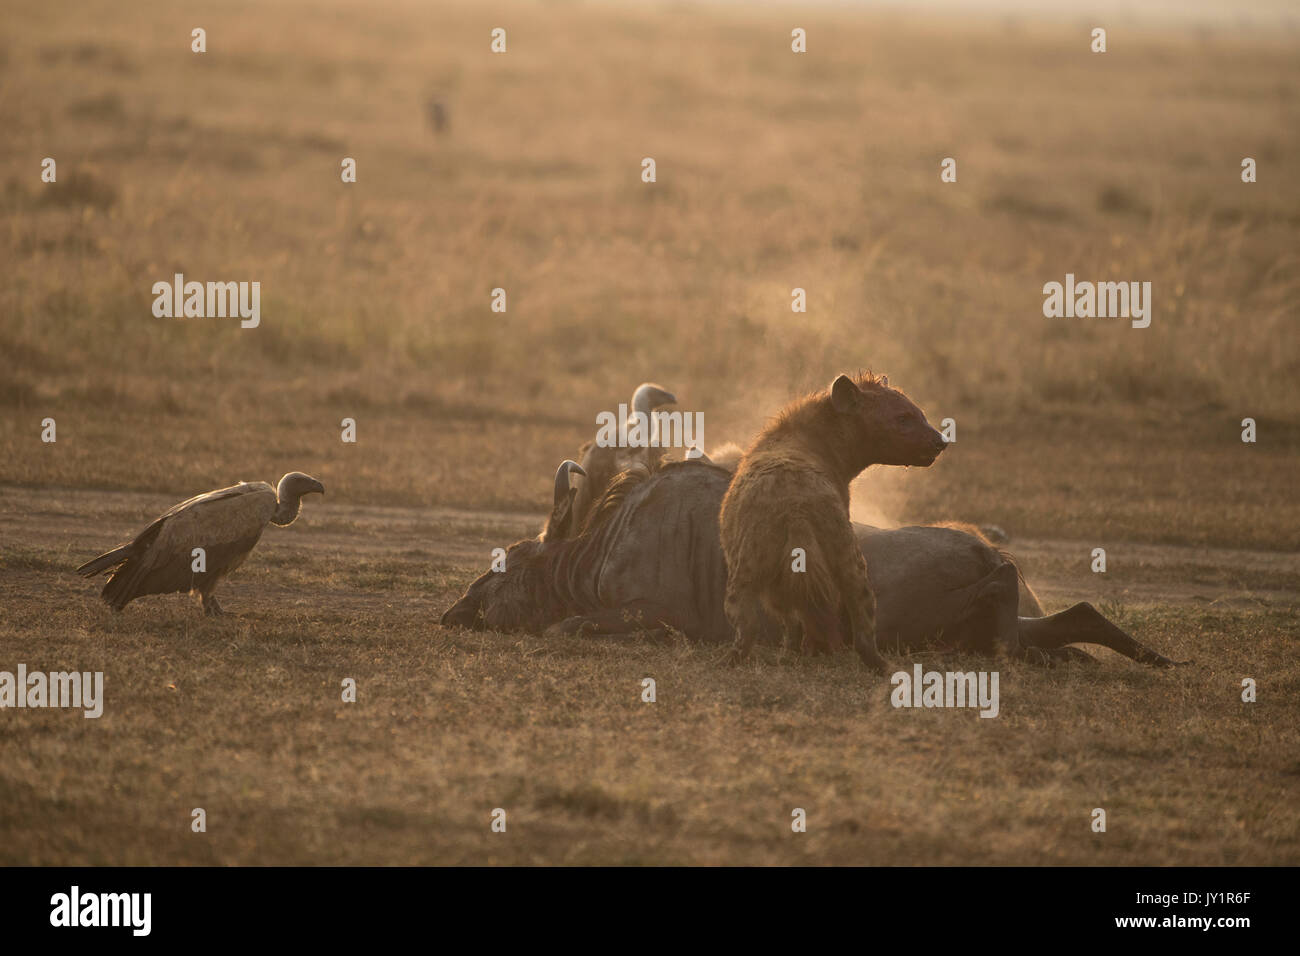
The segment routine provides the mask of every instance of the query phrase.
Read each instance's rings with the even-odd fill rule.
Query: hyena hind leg
[[[791,657],[802,653],[806,637],[804,621],[797,612],[787,612],[780,616],[782,632],[782,658]]]
[[[840,603],[837,599],[835,606],[828,610],[824,608],[805,608],[800,610],[803,638],[801,650],[806,655],[831,654],[833,650],[847,646],[846,636],[849,632],[845,622],[841,620]]]
[[[735,664],[747,658],[753,645],[761,630],[763,618],[760,599],[752,593],[741,593],[729,588],[724,603],[724,611],[735,633],[735,639],[731,649],[726,658],[727,663]]]

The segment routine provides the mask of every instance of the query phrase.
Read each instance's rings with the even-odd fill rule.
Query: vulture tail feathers
[[[78,568],[76,572],[83,576],[90,577],[109,570],[121,564],[131,557],[145,553],[156,538],[168,516],[164,515],[155,521],[132,541],[103,554]]]
[[[132,542],[107,552],[77,568],[77,573],[85,577],[92,577],[116,567],[128,559],[134,551],[134,542]]]
[[[100,572],[116,568],[101,592],[101,598],[119,611],[136,596],[135,587],[143,573],[148,552],[162,528],[166,515],[155,521],[131,542],[104,554],[78,569],[79,573],[89,577]]]
[[[115,610],[120,610],[137,596],[136,587],[144,574],[144,561],[139,557],[134,557],[114,573],[105,585],[101,593],[101,598]]]

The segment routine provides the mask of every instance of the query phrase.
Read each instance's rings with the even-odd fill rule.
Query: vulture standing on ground
[[[653,448],[600,446],[593,440],[585,443],[579,450],[580,474],[585,476],[576,493],[572,507],[573,530],[580,530],[590,509],[619,474],[638,463],[650,464],[652,454],[657,458],[666,450],[657,447]],[[640,385],[634,392],[628,422],[629,429],[637,412],[649,417],[657,408],[676,403],[676,396],[657,385],[647,382]],[[658,439],[657,422],[651,420],[651,438]]]
[[[206,615],[218,615],[224,612],[212,594],[219,581],[240,566],[257,542],[268,522],[282,527],[291,524],[299,514],[301,496],[310,493],[325,493],[322,483],[306,474],[295,472],[284,475],[276,488],[265,482],[246,482],[193,497],[172,507],[131,542],[99,556],[76,570],[85,577],[113,571],[100,596],[117,612],[138,596],[189,591],[200,595]],[[193,551],[203,548],[202,565]]]

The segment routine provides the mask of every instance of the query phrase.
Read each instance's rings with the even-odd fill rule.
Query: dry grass
[[[708,441],[743,440],[787,397],[863,366],[887,372],[937,419],[955,417],[959,440],[934,469],[874,475],[856,490],[863,507],[901,521],[962,517],[1088,548],[1132,541],[1292,552],[1300,536],[1294,474],[1300,444],[1298,43],[1293,32],[1111,31],[1111,53],[1089,55],[1082,26],[801,9],[812,53],[789,54],[790,13],[657,5],[285,2],[188,7],[82,1],[6,6],[0,65],[0,481],[11,499],[0,515],[0,663],[106,670],[111,706],[103,720],[6,710],[0,748],[0,858],[5,862],[1297,862],[1295,601],[1133,603],[1126,622],[1143,640],[1199,666],[1161,675],[1114,660],[1095,672],[1004,671],[1002,717],[890,711],[881,685],[844,661],[725,671],[704,648],[619,646],[440,632],[432,621],[498,545],[532,528],[556,466],[641,379],[658,379],[706,417]],[[272,479],[293,468],[320,476],[330,496],[296,528],[268,538],[230,589],[239,620],[205,623],[181,599],[144,601],[112,620],[66,570],[181,497],[243,478]],[[1153,282],[1153,325],[1043,319],[1041,286],[1064,276]],[[151,285],[172,276],[262,282],[263,323],[153,319]],[[1294,564],[1256,574],[1219,561],[1215,581],[1236,592],[1296,590]],[[463,508],[392,528],[365,506]],[[56,536],[16,485],[49,490],[49,519],[73,522]],[[436,136],[424,119],[430,96],[445,103],[451,126]],[[1112,831],[1099,839],[1086,828],[1092,806],[1112,809]],[[1258,705],[1240,705],[1237,686],[1247,674],[1265,681]],[[1061,573],[1059,590],[1094,596],[1092,576]],[[487,811],[511,809],[509,838],[488,834]],[[810,809],[810,834],[791,840],[790,807]],[[488,55],[488,30],[507,26],[511,52]],[[1112,580],[1140,587],[1143,567],[1119,561]],[[361,703],[338,704],[342,676],[361,681]],[[209,809],[207,837],[188,833],[189,808]],[[660,703],[639,703],[641,677],[659,678]],[[1242,156],[1260,161],[1258,184],[1238,181]],[[938,182],[942,157],[958,158],[958,184]],[[209,53],[189,53],[189,30],[207,28]],[[641,157],[657,158],[659,183],[639,182]],[[808,315],[789,312],[792,287],[808,289]],[[338,441],[343,416],[358,420],[358,445]],[[59,183],[38,181],[43,156],[58,159]],[[339,182],[342,157],[358,159],[359,183]],[[1259,421],[1260,443],[1239,442],[1243,417]],[[488,311],[493,287],[508,289],[509,313]],[[71,489],[149,492],[122,502]],[[44,417],[58,420],[58,443],[39,442]]]
[[[709,863],[1002,864],[1293,864],[1300,860],[1300,823],[1294,811],[1300,744],[1295,601],[1253,598],[1225,604],[1105,604],[1105,610],[1149,644],[1197,665],[1173,672],[1150,671],[1102,650],[1101,668],[1050,671],[1001,663],[1001,716],[982,720],[973,711],[895,710],[888,705],[889,684],[865,673],[854,656],[725,668],[717,650],[683,642],[655,645],[443,631],[433,623],[473,575],[493,543],[526,533],[536,520],[482,530],[427,524],[422,512],[397,509],[317,522],[314,508],[292,529],[270,533],[222,596],[235,618],[209,622],[182,596],[141,600],[117,617],[94,601],[87,583],[69,574],[96,522],[119,523],[158,506],[157,500],[85,494],[77,506],[105,517],[57,516],[42,545],[20,529],[21,550],[0,560],[8,591],[0,637],[8,662],[105,671],[106,707],[98,721],[67,711],[4,711],[9,731],[0,740],[0,863],[195,864]],[[986,659],[922,656],[927,669],[988,669]],[[808,811],[809,831],[795,838],[788,825],[793,807]],[[1292,562],[1277,585],[1292,596],[1300,587],[1300,569]],[[1107,834],[1092,834],[1089,814],[1100,805],[1110,814]],[[1259,703],[1240,702],[1241,677],[1259,679]],[[1058,581],[1079,595],[1092,575],[1077,569]],[[207,810],[208,833],[189,832],[192,808]],[[507,834],[490,833],[490,813],[507,809]],[[358,703],[339,701],[345,676],[358,682]],[[657,681],[657,703],[640,701],[645,677]],[[3,509],[28,503],[12,492],[0,498]]]

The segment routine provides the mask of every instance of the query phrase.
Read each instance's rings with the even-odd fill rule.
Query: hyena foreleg
[[[880,673],[885,673],[886,665],[876,647],[875,618],[876,604],[867,569],[865,558],[855,542],[852,551],[856,560],[850,562],[848,580],[842,583],[841,592],[849,617],[854,647],[863,663]]]

